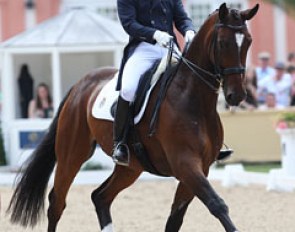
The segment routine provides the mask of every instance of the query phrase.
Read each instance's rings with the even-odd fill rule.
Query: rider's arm
[[[185,11],[181,0],[176,0],[174,7],[174,12],[173,17],[177,30],[184,36],[187,31],[195,31],[193,24],[190,18],[188,17],[186,12]]]
[[[124,29],[129,35],[140,40],[145,41],[151,43],[155,43],[153,36],[156,30],[155,28],[144,26],[136,21],[136,15],[137,13],[134,5],[134,1],[130,0],[118,0],[117,2],[119,18]]]

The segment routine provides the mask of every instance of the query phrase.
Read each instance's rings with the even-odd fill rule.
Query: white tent
[[[17,81],[17,77],[19,73],[20,66],[25,63],[29,66],[32,75],[34,79],[35,86],[41,82],[47,83],[51,89],[53,100],[54,109],[57,110],[59,104],[66,92],[74,83],[85,75],[89,71],[97,67],[108,66],[112,66],[119,67],[123,48],[127,42],[128,38],[119,23],[103,17],[91,10],[80,7],[76,7],[66,11],[59,15],[41,24],[2,43],[0,49],[2,57],[1,61],[2,71],[2,92],[3,96],[2,111],[2,124],[8,157],[10,164],[14,165],[21,159],[18,157],[11,158],[10,155],[18,156],[26,150],[24,146],[19,146],[23,143],[22,138],[28,136],[23,140],[30,140],[31,133],[24,134],[24,132],[30,132],[34,133],[46,129],[51,120],[46,119],[38,120],[20,119],[19,97]]]

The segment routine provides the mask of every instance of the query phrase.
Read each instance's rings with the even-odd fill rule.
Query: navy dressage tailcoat
[[[166,32],[174,37],[176,43],[176,38],[173,29],[174,24],[179,32],[184,36],[186,31],[194,29],[191,19],[189,18],[184,10],[183,5],[181,0],[117,0],[118,13],[120,21],[124,29],[129,34],[129,42],[125,48],[121,66],[119,72],[119,76],[117,90],[121,90],[121,79],[124,66],[128,59],[133,53],[138,44],[144,41],[155,45],[156,42],[153,38],[155,31],[158,30]]]

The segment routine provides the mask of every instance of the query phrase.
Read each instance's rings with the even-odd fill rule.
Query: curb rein
[[[220,23],[215,24],[213,39],[213,43],[211,43],[209,51],[213,50],[214,58],[214,65],[215,73],[213,73],[209,71],[202,68],[184,57],[189,49],[190,43],[186,43],[183,54],[178,53],[174,49],[173,53],[177,55],[177,58],[185,64],[193,73],[195,75],[200,79],[209,87],[218,94],[219,90],[219,89],[222,84],[224,75],[241,74],[239,75],[245,74],[245,68],[244,66],[240,67],[221,68],[218,63],[217,56],[216,52],[217,52],[216,46],[217,42],[217,37],[218,29],[221,28],[227,28],[233,30],[237,32],[241,32],[245,29],[247,29],[247,25],[244,23],[243,25],[237,26]],[[202,76],[206,75],[213,79],[213,80],[217,82],[218,86],[219,87],[215,87],[211,82],[207,80]],[[202,74],[198,73],[201,72]]]
[[[180,61],[177,66],[176,71],[182,61],[199,79],[200,79],[210,88],[218,95],[220,87],[222,84],[224,75],[240,74],[241,75],[245,73],[245,67],[236,67],[222,68],[218,65],[217,58],[216,50],[217,37],[218,29],[223,27],[228,28],[237,32],[242,32],[246,28],[247,28],[246,24],[238,26],[217,23],[215,25],[213,39],[213,44],[211,43],[209,51],[213,49],[214,59],[214,64],[215,74],[209,71],[202,68],[196,64],[184,57],[186,54],[190,46],[190,43],[186,43],[183,53],[180,52],[174,48],[174,44],[173,39],[171,39],[168,48],[168,56],[166,68],[166,72],[171,66],[171,62],[172,54],[176,55],[176,58]],[[149,127],[149,137],[153,136],[156,131],[156,125],[158,117],[160,107],[170,83],[175,73],[170,76],[165,72],[160,88],[156,103],[154,107]],[[218,87],[216,87],[209,81],[204,78],[204,74],[208,76],[218,83]]]

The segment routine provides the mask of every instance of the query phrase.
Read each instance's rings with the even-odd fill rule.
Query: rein
[[[182,55],[178,57],[193,73],[194,74],[199,77],[202,81],[214,91],[217,93],[219,92],[219,88],[222,82],[221,81],[221,77],[219,74],[215,74],[208,71],[193,63],[189,60],[187,59]],[[211,83],[204,78],[199,72],[204,72],[202,73],[214,79],[218,84],[218,88],[216,87]]]
[[[177,58],[183,62],[193,73],[195,75],[200,79],[210,88],[217,93],[219,92],[219,89],[222,84],[223,78],[223,76],[228,75],[237,74],[241,74],[241,75],[245,73],[245,67],[234,67],[224,68],[222,69],[219,65],[217,59],[216,49],[217,37],[218,29],[223,27],[226,28],[233,30],[237,32],[241,32],[246,28],[247,28],[246,24],[241,25],[239,26],[229,25],[221,23],[216,23],[215,26],[213,38],[213,45],[211,42],[210,51],[214,48],[214,65],[215,73],[213,73],[209,71],[202,68],[196,64],[192,62],[186,58],[184,56],[188,49],[190,44],[186,44],[183,55],[178,52],[174,50],[174,54],[176,54]],[[209,76],[211,78],[218,83],[218,87],[215,86],[209,81],[204,78],[203,75]]]
[[[224,75],[239,74],[245,74],[245,67],[231,67],[222,69],[218,64],[216,57],[216,48],[218,28],[225,27],[238,32],[246,28],[246,24],[239,26],[228,25],[219,23],[220,24],[215,24],[213,39],[213,46],[212,42],[209,50],[210,52],[212,47],[214,50],[214,65],[215,73],[206,70],[184,57],[188,50],[190,45],[191,44],[187,43],[182,54],[174,45],[173,40],[170,40],[169,46],[167,46],[168,50],[168,56],[166,70],[170,68],[171,59],[173,53],[180,61],[175,71],[176,72],[181,62],[187,66],[192,72],[196,76],[206,84],[210,88],[218,95],[220,87],[222,84]],[[156,124],[158,117],[160,107],[170,83],[175,73],[173,73],[170,75],[165,71],[161,84],[159,92],[156,103],[154,108],[149,127],[149,134],[150,138],[156,131]],[[208,76],[218,83],[218,88],[204,77],[205,75]]]

